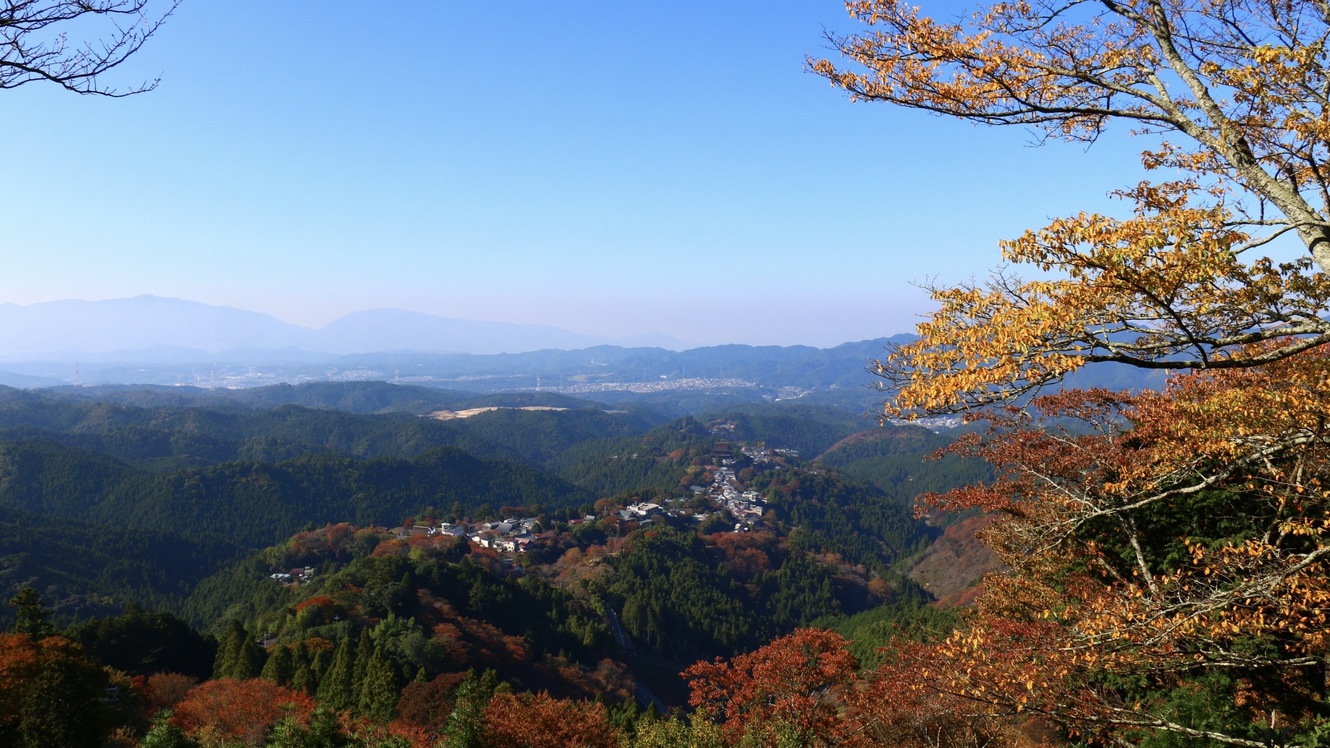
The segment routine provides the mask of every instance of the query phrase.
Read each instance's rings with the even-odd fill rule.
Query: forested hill
[[[540,350],[514,354],[455,354],[411,352],[372,352],[341,356],[282,356],[255,349],[215,353],[179,351],[183,355],[153,357],[152,352],[128,351],[83,358],[77,370],[83,383],[176,385],[182,383],[252,387],[279,382],[321,382],[330,384],[373,379],[398,379],[464,390],[489,392],[550,387],[689,379],[742,380],[756,386],[771,388],[859,388],[865,383],[867,362],[883,356],[885,344],[913,339],[906,335],[848,343],[833,347],[721,345],[676,351],[663,348],[604,345],[572,350]],[[28,385],[35,380],[54,385],[69,378],[76,368],[68,359],[10,361],[0,373],[0,382]]]
[[[870,653],[898,628],[936,619],[930,592],[910,573],[940,531],[914,518],[910,484],[945,486],[963,466],[921,459],[946,438],[912,427],[878,432],[858,411],[800,401],[757,404],[666,421],[654,408],[619,407],[534,393],[458,396],[378,384],[287,386],[230,394],[156,389],[0,391],[0,594],[11,597],[30,585],[60,624],[92,655],[167,692],[184,678],[159,671],[167,652],[205,682],[199,690],[278,688],[362,719],[439,733],[479,687],[485,698],[508,689],[599,700],[626,725],[637,717],[644,692],[675,707],[688,702],[681,671],[694,661],[741,655],[811,624],[847,627]]]
[[[29,398],[108,403],[145,407],[212,407],[235,405],[259,409],[288,405],[366,415],[400,412],[418,416],[439,410],[456,410],[489,406],[545,406],[575,409],[600,407],[598,403],[550,392],[500,392],[488,393],[376,381],[330,382],[314,382],[296,384],[277,384],[236,389],[187,386],[115,385],[57,387],[38,391],[24,390]],[[14,397],[19,390],[0,387],[6,397]]]
[[[951,434],[940,434],[916,425],[886,425],[879,428],[855,433],[837,442],[819,456],[818,463],[878,487],[900,500],[908,502],[921,495],[937,493],[987,480],[992,476],[989,466],[977,460],[965,460],[953,455],[938,454],[954,439]]]
[[[380,458],[364,461],[335,456],[310,456],[280,463],[238,462],[163,472],[145,471],[96,453],[38,442],[0,443],[0,584],[8,591],[22,583],[39,582],[57,609],[103,611],[131,601],[161,606],[182,598],[202,578],[245,549],[271,544],[306,526],[346,520],[392,526],[435,505],[469,511],[496,511],[504,505],[544,505],[554,508],[588,504],[593,495],[539,470],[512,462],[480,460],[454,448],[441,448],[410,460]]]
[[[268,545],[309,524],[348,520],[366,524],[395,524],[427,507],[446,502],[473,509],[487,503],[493,506],[542,504],[553,508],[588,503],[593,495],[544,472],[517,463],[479,459],[455,448],[441,447],[411,459],[385,458],[358,460],[334,455],[312,455],[281,462],[234,462],[162,472],[146,471],[94,452],[39,442],[0,442],[0,506],[73,521],[171,532],[188,537],[221,538],[240,547]]]
[[[385,457],[410,458],[441,446],[455,446],[482,457],[527,460],[535,463],[580,441],[642,431],[666,420],[650,411],[616,408],[612,414],[597,403],[535,393],[506,395],[461,394],[376,383],[282,386],[221,394],[184,388],[81,388],[35,391],[0,387],[0,440],[41,440],[103,453],[143,467],[161,469],[239,461],[279,461],[310,454],[330,453],[362,458]],[[420,417],[434,411],[499,408],[472,418],[447,421]],[[518,411],[512,409],[532,406],[566,409],[557,418],[546,411]]]
[[[930,481],[929,465],[918,458],[941,438],[930,436],[892,456],[911,473],[898,481],[889,470],[856,470],[861,460],[842,464],[857,480],[810,463],[824,451],[824,466],[832,466],[867,424],[857,411],[783,401],[666,422],[654,411],[540,394],[470,395],[377,384],[283,386],[223,395],[180,388],[80,388],[52,391],[0,390],[0,594],[34,582],[62,617],[112,611],[129,602],[179,611],[194,586],[250,549],[272,545],[305,528],[343,522],[392,528],[413,517],[496,519],[518,508],[559,521],[592,513],[604,519],[631,503],[688,501],[704,534],[731,530],[735,521],[708,507],[699,490],[711,491],[726,474],[733,490],[762,493],[767,504],[753,510],[779,538],[792,538],[803,552],[831,556],[884,575],[928,543],[934,532],[912,519],[908,480]],[[605,540],[626,536],[631,524],[597,529]],[[727,582],[712,580],[718,593],[733,597]],[[449,410],[450,421],[426,416]],[[742,639],[755,646],[765,633]],[[778,554],[766,563],[786,563]]]

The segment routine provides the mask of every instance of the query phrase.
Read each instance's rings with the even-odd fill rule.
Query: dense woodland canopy
[[[707,733],[704,723],[658,721],[645,703],[687,708],[689,688],[679,674],[695,661],[735,656],[810,625],[854,624],[863,654],[919,621],[934,621],[930,593],[908,577],[911,566],[938,531],[913,517],[908,483],[961,485],[973,469],[960,462],[923,460],[940,442],[917,426],[891,429],[894,439],[854,436],[872,425],[847,410],[784,403],[680,420],[581,402],[576,410],[501,410],[446,422],[394,412],[359,414],[344,411],[360,384],[301,394],[309,408],[290,405],[290,391],[253,392],[246,404],[117,389],[107,400],[83,391],[0,391],[0,568],[16,637],[0,643],[29,669],[16,671],[0,736],[19,745],[60,745],[65,738],[33,737],[71,706],[34,707],[45,670],[78,661],[83,699],[114,689],[116,705],[88,710],[79,730],[146,746],[164,740],[219,744],[449,744],[484,727],[528,736],[469,744],[520,745],[557,729],[570,713],[580,720],[567,744]],[[525,555],[497,553],[467,541],[402,528],[529,516],[536,521],[539,542]],[[699,490],[714,483],[723,459],[738,486],[765,499],[760,526],[738,533]],[[864,467],[886,460],[885,483],[862,482],[830,469],[837,456]],[[619,509],[646,500],[664,502],[680,513],[643,522],[622,520]],[[306,568],[312,576],[302,584],[275,582],[271,575]],[[503,722],[514,707],[549,722]],[[468,449],[502,457],[478,459]]]

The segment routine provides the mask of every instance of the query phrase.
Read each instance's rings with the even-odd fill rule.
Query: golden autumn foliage
[[[900,0],[848,2],[850,13],[868,29],[859,35],[830,37],[845,61],[809,60],[809,67],[860,100],[887,102],[987,124],[1028,126],[1045,138],[1091,142],[1117,120],[1150,139],[1141,163],[1164,178],[1117,191],[1133,208],[1128,218],[1089,214],[1064,217],[1001,244],[1006,261],[1040,272],[1039,279],[1023,280],[1004,270],[982,285],[931,288],[940,308],[920,329],[921,340],[897,350],[879,365],[879,372],[896,391],[887,415],[959,411],[1022,394],[1091,362],[1118,361],[1147,367],[1196,369],[1259,364],[1330,341],[1330,324],[1322,318],[1330,288],[1322,272],[1330,265],[1330,208],[1326,44],[1330,16],[1314,1],[1252,3],[1233,0],[1137,0],[1096,2],[1003,2],[979,8],[957,22],[938,22]],[[1270,242],[1300,242],[1308,254],[1301,260],[1274,262],[1261,255]],[[1281,341],[1278,347],[1251,348],[1260,341]]]
[[[1117,189],[1125,215],[1067,215],[1000,243],[1006,267],[981,284],[929,287],[938,308],[919,328],[919,340],[896,348],[875,367],[890,395],[883,418],[959,413],[989,420],[991,431],[966,437],[956,450],[988,460],[998,474],[992,482],[932,498],[938,506],[997,513],[985,537],[1009,571],[992,577],[967,624],[944,642],[900,648],[884,673],[914,674],[904,685],[881,674],[853,710],[868,725],[909,724],[925,694],[953,702],[970,720],[960,742],[1014,742],[1001,728],[1035,716],[1073,737],[1116,744],[1315,745],[1330,728],[1327,686],[1330,658],[1330,396],[1330,93],[1330,6],[1310,0],[1017,0],[988,4],[943,22],[899,0],[847,2],[860,33],[828,37],[842,58],[809,60],[809,67],[857,100],[883,102],[983,124],[1027,126],[1042,139],[1092,143],[1115,124],[1142,138],[1145,181]],[[1103,361],[1177,372],[1162,392],[1039,391],[1077,370]]]

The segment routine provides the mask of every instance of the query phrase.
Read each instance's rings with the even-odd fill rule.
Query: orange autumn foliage
[[[617,731],[609,721],[604,705],[596,702],[555,699],[545,692],[536,694],[499,692],[493,696],[483,712],[488,744],[494,748],[615,748],[619,745]]]
[[[146,713],[150,716],[155,715],[161,710],[172,709],[197,686],[197,679],[177,673],[156,673],[143,678],[143,691]]]
[[[114,684],[111,674],[87,657],[82,646],[62,636],[33,637],[26,634],[0,633],[0,744],[17,743],[20,735],[35,729],[45,730],[56,720],[68,733],[77,734],[84,744],[97,739],[95,731],[105,729],[111,716],[104,701],[108,688]],[[70,736],[51,735],[51,740],[61,740]],[[126,679],[122,684],[128,692],[131,685]]]
[[[1149,697],[1187,689],[1203,673],[1222,673],[1236,679],[1230,700],[1241,719],[1309,730],[1324,696],[1323,666],[1330,649],[1330,522],[1330,361],[1320,349],[1252,368],[1216,370],[1175,377],[1164,391],[1130,394],[1074,390],[1035,399],[1027,408],[986,415],[994,430],[962,439],[953,449],[986,460],[998,469],[994,481],[930,499],[948,509],[980,508],[1000,513],[985,538],[1010,572],[992,577],[968,625],[941,644],[910,650],[910,671],[925,689],[964,696],[985,719],[1025,713],[1046,714],[1074,734],[1110,741],[1125,734],[1165,731],[1242,745],[1244,738],[1221,732],[1203,735],[1170,713],[1167,700]],[[1134,682],[1146,691],[1126,698],[1118,683]]]
[[[315,706],[313,700],[305,694],[279,686],[266,679],[219,679],[206,682],[190,691],[186,697],[175,705],[171,721],[191,736],[205,735],[218,739],[238,742],[247,746],[261,746],[274,725],[287,716],[294,717],[301,725],[307,725]]]

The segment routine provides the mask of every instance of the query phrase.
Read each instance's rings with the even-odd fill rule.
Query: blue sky
[[[1110,207],[1105,192],[1140,179],[1133,149],[1111,139],[1090,149],[1058,144],[1032,149],[1028,132],[985,129],[879,105],[854,104],[804,69],[804,55],[825,56],[822,30],[855,31],[840,2],[819,0],[633,3],[599,1],[479,3],[412,0],[390,3],[189,0],[115,80],[123,86],[161,74],[159,90],[123,100],[82,97],[37,84],[0,92],[0,136],[6,144],[4,271],[0,276],[0,304],[157,294],[269,313],[314,328],[352,311],[388,307],[461,318],[554,325],[581,333],[619,337],[656,331],[695,345],[729,342],[827,345],[910,331],[928,303],[912,282],[979,277],[999,262],[996,242],[1057,215]],[[944,3],[929,10],[953,15],[959,6]]]

